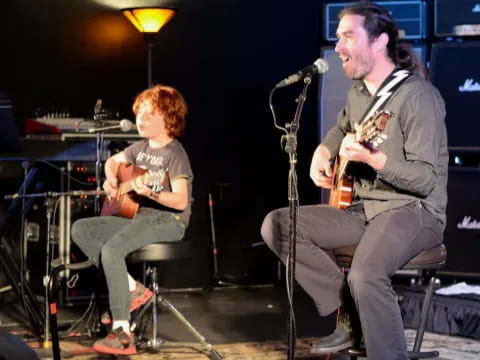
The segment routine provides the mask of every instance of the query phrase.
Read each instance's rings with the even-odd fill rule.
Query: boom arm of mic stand
[[[289,213],[290,224],[289,225],[289,253],[287,259],[287,291],[290,306],[288,314],[288,360],[295,360],[296,330],[293,303],[293,297],[295,281],[296,245],[296,235],[297,219],[299,210],[298,205],[299,201],[298,196],[298,192],[296,168],[297,158],[296,154],[297,134],[300,123],[299,123],[308,88],[311,82],[311,76],[304,77],[304,86],[300,95],[297,99],[297,106],[293,121],[286,127],[289,129],[288,134],[283,136],[286,140],[285,146],[285,150],[289,155],[290,169],[288,179],[288,191]]]

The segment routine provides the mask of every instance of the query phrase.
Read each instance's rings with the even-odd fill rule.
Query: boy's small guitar
[[[103,203],[101,211],[101,215],[106,215],[119,216],[129,218],[133,218],[137,213],[141,196],[137,194],[133,191],[133,182],[137,177],[141,177],[144,184],[151,187],[153,191],[158,192],[165,188],[168,183],[168,172],[163,170],[157,172],[151,173],[134,165],[129,165],[121,164],[117,173],[117,177],[119,184],[116,198],[110,200],[106,199]]]

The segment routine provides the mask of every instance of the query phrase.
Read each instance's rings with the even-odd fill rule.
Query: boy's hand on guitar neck
[[[331,156],[330,152],[327,147],[323,145],[319,145],[315,151],[313,155],[311,164],[310,169],[310,176],[312,180],[316,186],[328,189],[331,188],[332,182],[332,177],[333,173],[330,162]]]
[[[116,198],[118,189],[118,179],[115,177],[107,177],[104,183],[103,184],[103,188],[107,195],[108,200],[112,200],[112,199]]]
[[[151,198],[152,193],[152,189],[144,183],[142,176],[137,176],[132,183],[133,190],[139,195]]]

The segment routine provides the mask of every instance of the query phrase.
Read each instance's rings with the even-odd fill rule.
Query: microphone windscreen
[[[133,124],[130,120],[124,119],[120,121],[119,126],[120,124],[120,129],[124,132],[126,132],[132,129],[133,125]]]
[[[328,71],[329,65],[327,61],[321,58],[318,58],[314,63],[315,67],[316,66],[318,73],[320,73],[320,74],[325,72]]]

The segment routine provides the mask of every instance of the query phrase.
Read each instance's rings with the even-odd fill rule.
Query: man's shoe
[[[311,353],[318,354],[323,354],[334,353],[345,349],[354,345],[354,339],[352,331],[349,325],[345,321],[341,321],[333,333],[325,337],[321,338],[312,344]]]
[[[136,354],[136,349],[133,336],[126,333],[121,329],[123,328],[119,328],[112,331],[104,338],[98,340],[94,343],[93,347],[95,351],[101,353],[105,354],[118,355],[131,355]]]

